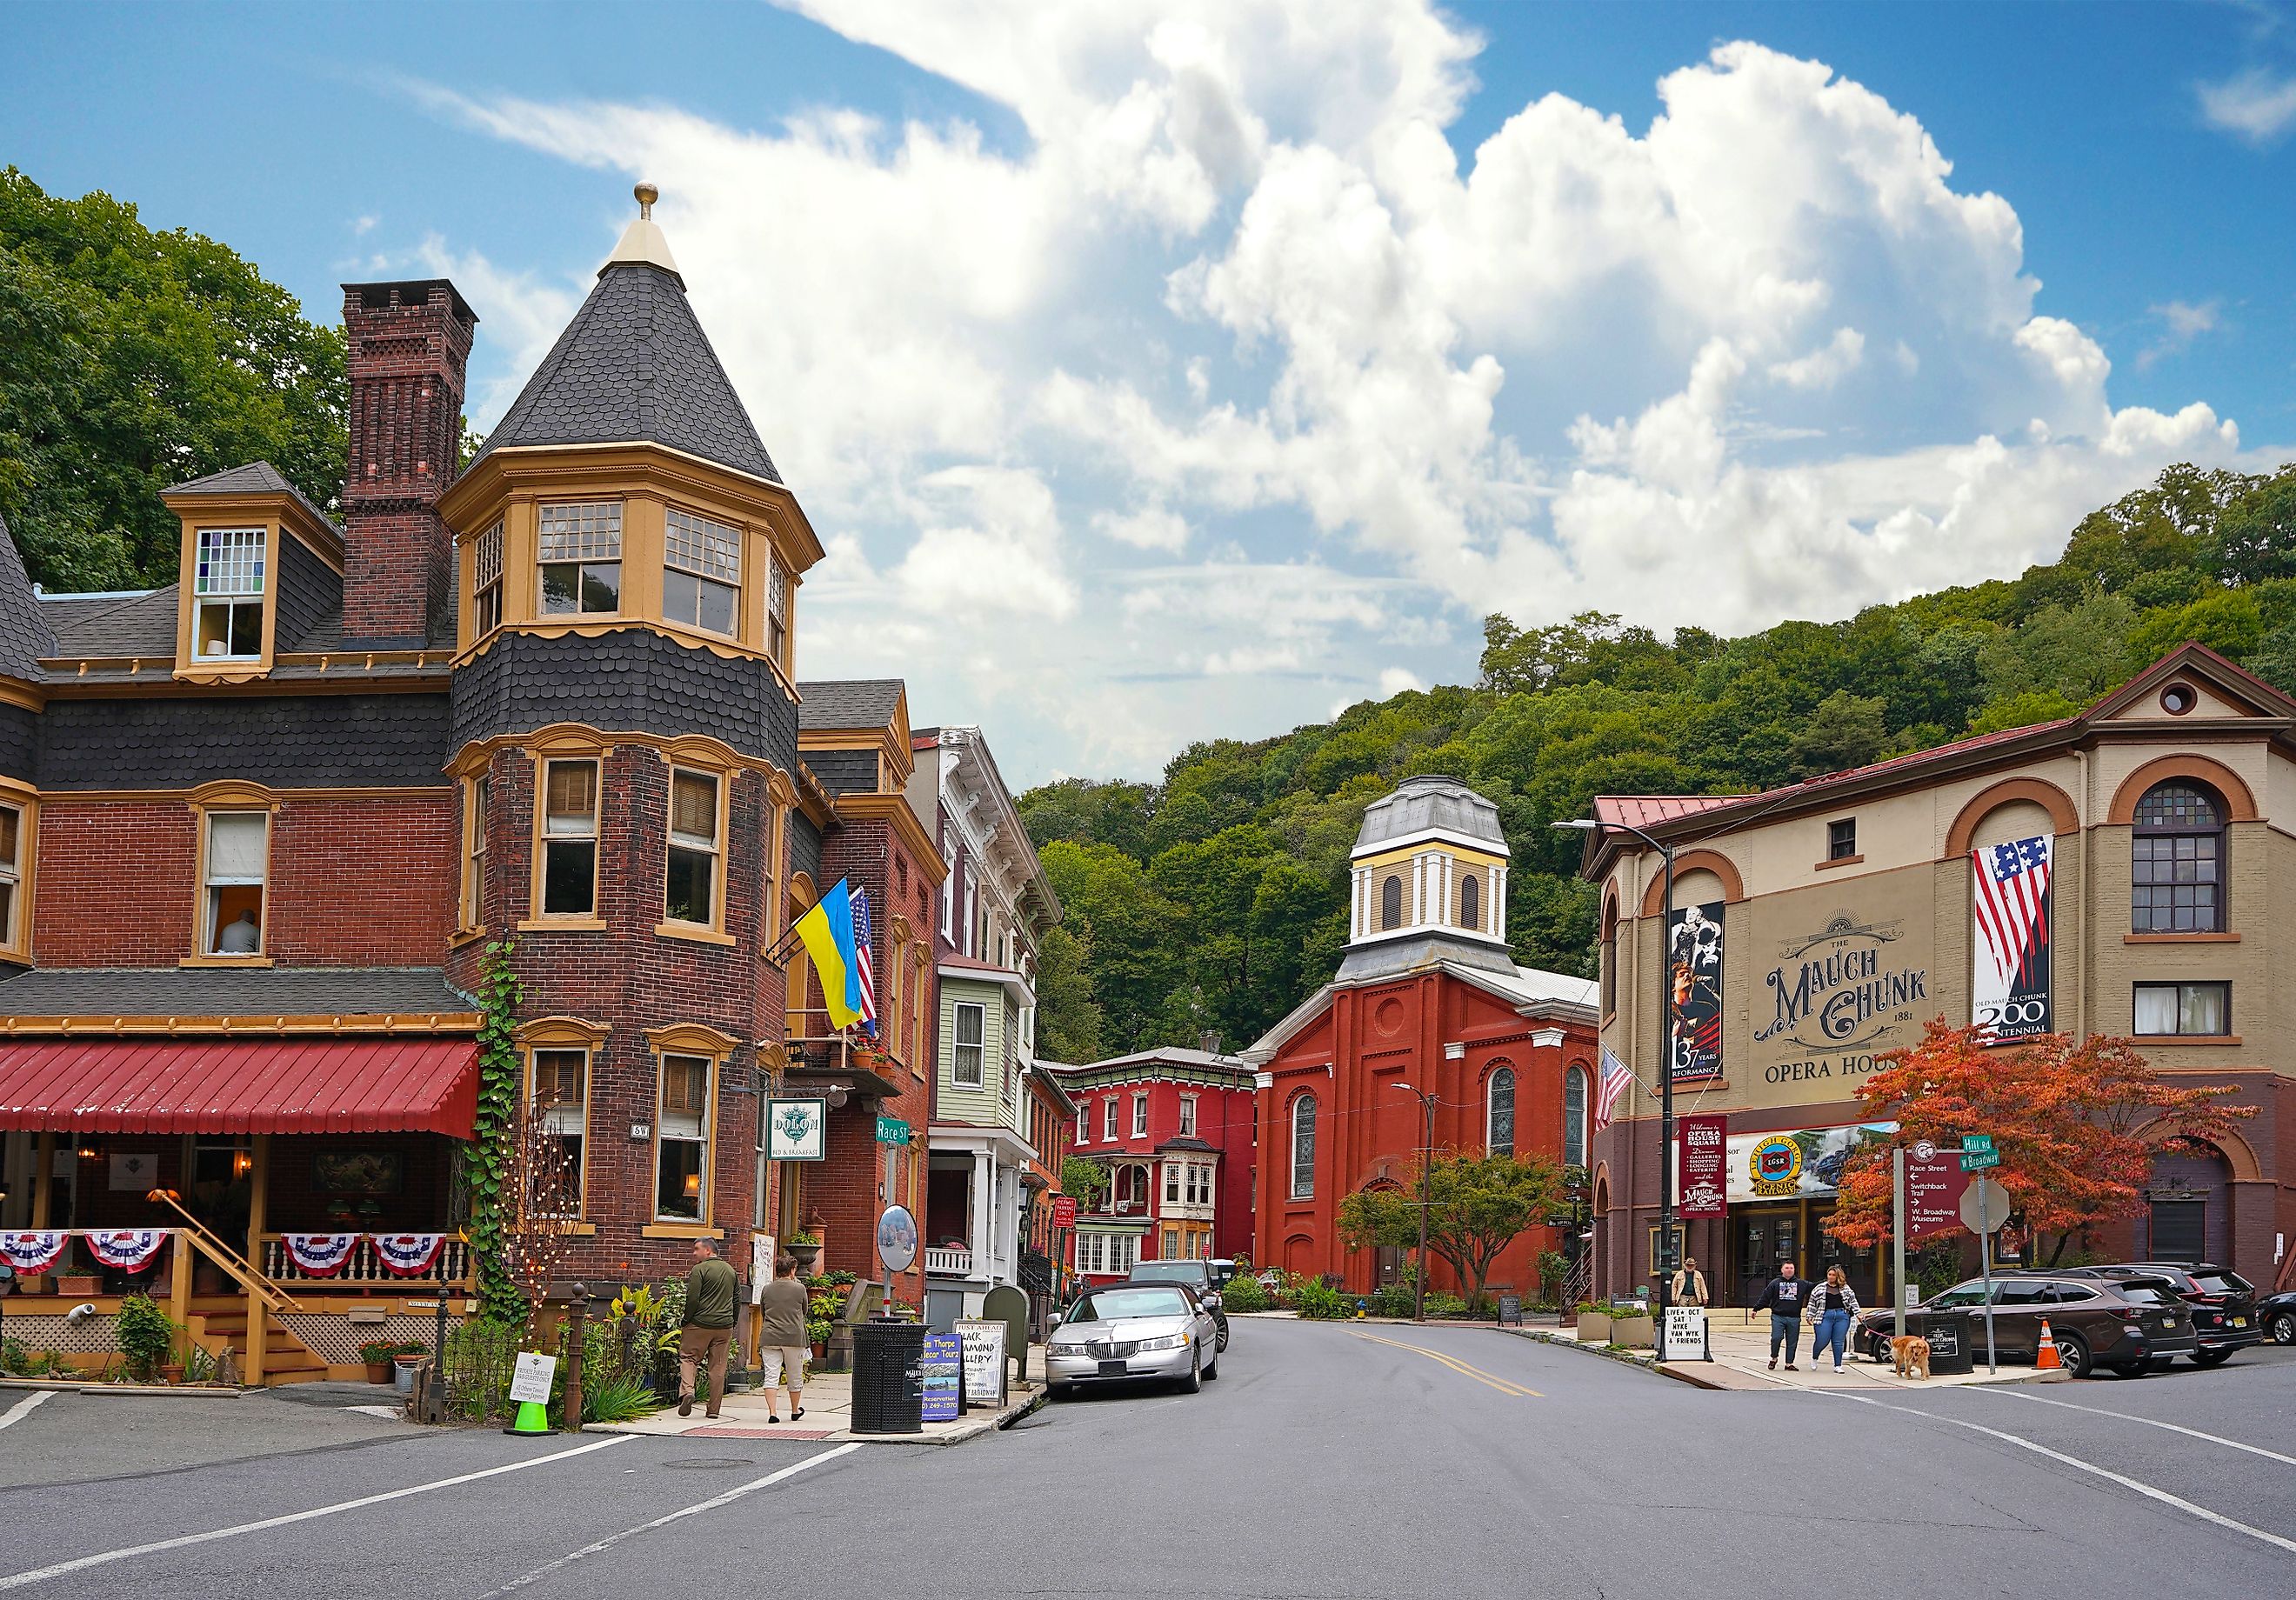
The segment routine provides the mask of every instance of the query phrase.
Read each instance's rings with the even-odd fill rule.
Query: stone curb
[[[0,1390],[19,1391],[44,1391],[95,1396],[126,1396],[145,1398],[240,1398],[254,1391],[216,1385],[188,1385],[184,1386],[89,1383],[80,1377],[67,1379],[0,1379]]]

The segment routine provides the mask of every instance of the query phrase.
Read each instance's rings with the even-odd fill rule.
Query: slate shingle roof
[[[0,673],[28,679],[39,676],[38,661],[53,652],[54,637],[32,590],[27,572],[4,519],[0,519]]]
[[[172,661],[176,652],[178,613],[178,586],[171,585],[140,595],[84,599],[70,595],[41,596],[42,615],[48,620],[55,643],[48,655],[67,659],[88,657],[141,657]]]
[[[865,680],[832,680],[800,683],[800,726],[801,730],[876,728],[890,726],[897,713],[905,687],[902,678]]]
[[[328,527],[341,531],[332,517],[291,484],[268,461],[258,460],[175,485],[163,491],[167,495],[203,495],[224,496],[283,492],[298,502],[309,514]]]
[[[613,261],[602,269],[598,283],[481,448],[472,465],[497,447],[636,441],[656,442],[777,484],[783,481],[673,272],[643,262]]]
[[[338,968],[38,969],[0,983],[0,1014],[17,1016],[242,1016],[469,1013],[479,1007],[447,986],[441,968]]]

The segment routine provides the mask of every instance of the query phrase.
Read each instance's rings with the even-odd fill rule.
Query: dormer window
[[[480,535],[475,549],[475,596],[474,628],[480,636],[495,630],[502,622],[502,590],[504,523],[499,518]]]
[[[667,513],[663,589],[666,620],[730,636],[735,636],[740,595],[742,541],[741,529],[673,506]]]
[[[262,657],[267,529],[258,527],[199,529],[195,583],[194,652],[201,660],[254,660]]]
[[[545,614],[614,614],[619,611],[621,588],[622,508],[619,501],[544,505],[539,510],[538,552],[541,613]]]

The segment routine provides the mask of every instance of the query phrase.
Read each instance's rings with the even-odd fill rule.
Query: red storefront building
[[[1433,1096],[1432,1148],[1540,1153],[1573,1166],[1584,1165],[1596,1055],[1595,982],[1514,964],[1505,938],[1508,854],[1494,803],[1456,779],[1414,776],[1368,808],[1351,859],[1350,942],[1337,975],[1253,1046],[1260,1148],[1254,1261],[1331,1280],[1358,1294],[1398,1279],[1408,1261],[1406,1251],[1350,1251],[1335,1222],[1340,1199],[1357,1190],[1409,1183],[1428,1136],[1424,1095]],[[1526,1231],[1493,1264],[1486,1289],[1534,1293],[1540,1252],[1562,1248],[1563,1230],[1540,1226]],[[1430,1264],[1430,1288],[1458,1293],[1464,1290],[1439,1258]]]
[[[1157,1048],[1083,1066],[1045,1065],[1075,1105],[1074,1152],[1107,1168],[1109,1185],[1078,1217],[1073,1266],[1086,1282],[1115,1282],[1142,1259],[1209,1259],[1249,1254],[1251,1246],[1256,1145],[1251,1070],[1242,1059],[1217,1053],[1217,1038],[1207,1038],[1208,1049]]]

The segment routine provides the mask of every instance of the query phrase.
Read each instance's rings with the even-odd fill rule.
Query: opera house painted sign
[[[1948,1009],[1932,978],[1933,941],[1928,874],[1883,875],[1860,884],[1859,905],[1844,908],[1840,890],[1783,895],[1753,901],[1752,954],[1769,969],[1750,985],[1749,1020],[1752,1051],[1751,1099],[1777,1101],[1845,1098],[1886,1053],[1919,1040],[1924,1022]]]

